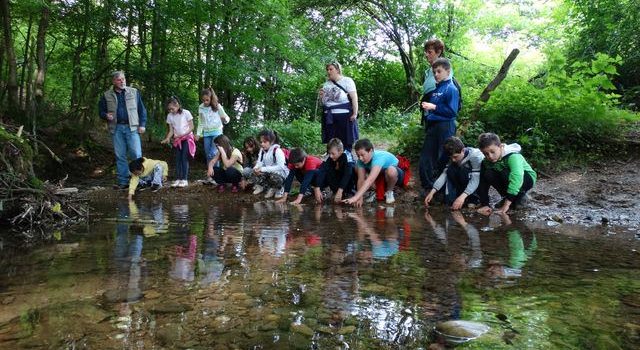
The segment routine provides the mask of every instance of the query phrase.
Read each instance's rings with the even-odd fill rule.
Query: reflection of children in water
[[[175,235],[184,242],[174,246],[173,251],[170,255],[171,265],[171,270],[169,274],[171,278],[188,282],[193,281],[195,276],[195,261],[197,250],[197,236],[190,233],[189,208],[187,204],[182,204],[172,206],[172,212],[174,215],[174,221],[177,225]]]
[[[514,229],[507,232],[507,234],[510,254],[507,265],[503,265],[500,261],[495,260],[489,261],[487,268],[487,276],[491,278],[514,278],[521,277],[523,268],[526,262],[537,248],[537,241],[534,233],[528,248],[525,249],[524,241],[519,230]]]
[[[126,290],[122,301],[130,302],[139,300],[142,296],[141,285],[140,287],[142,257],[143,237],[140,227],[136,226],[135,235],[130,236],[131,219],[131,213],[138,210],[134,202],[118,202],[118,221],[116,225],[116,232],[114,252],[114,262],[119,280],[117,290]]]
[[[371,245],[371,257],[374,259],[386,259],[398,253],[399,249],[399,229],[394,220],[394,212],[392,207],[377,209],[375,216],[375,229],[365,220],[361,213],[350,213],[350,217],[355,220],[358,228],[358,237],[361,244],[367,237]],[[367,256],[366,249],[360,254],[364,257]]]
[[[281,257],[285,251],[287,239],[287,235],[289,224],[283,214],[285,213],[285,206],[281,204],[276,204],[272,202],[261,202],[257,203],[254,203],[254,208],[258,214],[266,213],[270,218],[257,225],[256,230],[258,233],[258,243],[261,251],[275,257]]]
[[[222,223],[218,221],[217,215],[217,208],[210,206],[205,223],[204,242],[204,249],[202,261],[202,267],[199,271],[200,275],[200,283],[205,286],[210,285],[221,278],[224,268],[223,258],[218,255],[224,250],[225,243],[221,245],[221,240],[225,239],[222,228]]]

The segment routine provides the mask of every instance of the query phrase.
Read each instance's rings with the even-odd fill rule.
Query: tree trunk
[[[487,86],[483,91],[477,101],[473,112],[471,116],[471,121],[477,120],[480,110],[485,103],[489,100],[491,92],[493,92],[501,83],[506,77],[512,63],[517,57],[519,53],[519,49],[515,48],[511,52],[507,58],[506,58],[497,74],[491,82]]]
[[[204,85],[206,87],[211,87],[212,84],[211,79],[212,72],[211,74],[212,54],[214,37],[215,17],[215,7],[216,1],[212,0],[210,2],[210,12],[207,35],[207,39],[205,56]]]
[[[29,14],[29,19],[27,31],[24,48],[24,57],[22,65],[21,76],[19,86],[19,104],[22,108],[26,109],[26,105],[24,99],[25,76],[30,52],[29,51],[30,46],[31,32],[33,24],[33,16]]]
[[[130,3],[127,5],[129,6],[127,18],[128,25],[127,30],[127,39],[126,44],[125,59],[124,68],[125,72],[129,72],[130,68],[130,61],[132,45],[132,33],[134,25],[134,5]]]
[[[35,98],[32,115],[32,135],[36,137],[36,130],[37,116],[42,115],[44,111],[44,86],[46,71],[45,49],[46,49],[45,43],[46,35],[49,23],[50,13],[50,3],[44,2],[42,10],[38,30],[36,42],[37,71],[34,84],[34,92]],[[37,153],[37,143],[34,143],[35,150]]]
[[[2,15],[4,39],[4,43],[7,60],[8,70],[7,74],[8,108],[8,112],[11,114],[17,112],[19,108],[18,88],[17,81],[17,69],[15,52],[14,47],[14,42],[11,29],[11,21],[9,4],[9,0],[0,0],[0,15]]]

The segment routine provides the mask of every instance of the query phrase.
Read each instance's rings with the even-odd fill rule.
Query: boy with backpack
[[[438,58],[433,62],[432,67],[436,83],[436,88],[430,95],[429,102],[422,102],[421,107],[426,113],[425,119],[426,125],[426,132],[422,150],[420,156],[419,170],[423,189],[425,193],[429,193],[433,186],[433,181],[436,173],[440,173],[447,161],[447,158],[443,151],[443,146],[446,139],[456,134],[456,120],[460,104],[460,96],[459,91],[450,76],[451,70],[451,65],[448,59],[444,58]]]

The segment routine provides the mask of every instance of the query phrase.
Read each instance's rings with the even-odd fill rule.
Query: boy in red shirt
[[[284,183],[284,194],[282,198],[277,201],[277,203],[285,203],[292,186],[295,177],[301,184],[299,194],[292,204],[299,204],[308,190],[310,186],[317,186],[317,177],[323,162],[317,157],[307,155],[305,151],[300,148],[293,148],[290,152],[288,162],[289,174]],[[322,202],[322,197],[316,199],[317,202]]]

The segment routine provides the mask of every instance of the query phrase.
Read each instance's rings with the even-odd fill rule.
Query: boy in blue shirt
[[[427,112],[426,119],[426,131],[425,138],[420,156],[419,171],[423,189],[428,194],[433,187],[433,183],[436,173],[442,170],[447,161],[447,158],[443,151],[443,146],[446,139],[456,134],[456,120],[458,112],[460,95],[458,90],[450,77],[451,67],[449,60],[445,58],[439,58],[433,62],[432,68],[436,82],[436,88],[431,94],[429,102],[422,102],[420,107]]]
[[[354,146],[358,159],[356,164],[357,184],[357,193],[352,197],[343,201],[345,204],[353,204],[358,207],[363,205],[363,197],[366,191],[370,189],[375,182],[379,175],[384,175],[386,187],[385,197],[387,205],[395,202],[394,194],[393,190],[396,184],[402,184],[404,177],[404,171],[398,167],[398,159],[392,154],[383,150],[375,150],[370,140],[366,139],[361,139],[356,142]]]

